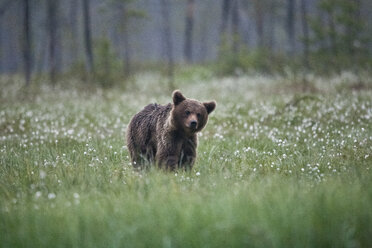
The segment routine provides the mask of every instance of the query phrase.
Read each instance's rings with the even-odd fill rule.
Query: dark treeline
[[[323,71],[361,68],[370,66],[372,23],[372,1],[366,0],[165,0],[0,0],[0,74],[24,73],[26,84],[30,83],[31,75],[47,74],[53,84],[61,74],[84,72],[84,78],[92,74],[100,80],[110,82],[110,77],[119,70],[126,79],[140,69],[165,65],[171,82],[174,74],[174,65],[185,64],[215,64],[219,73],[226,74],[253,69],[269,72],[288,66],[305,70],[313,69]]]

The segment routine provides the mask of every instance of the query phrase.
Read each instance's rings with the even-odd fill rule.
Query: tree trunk
[[[239,26],[240,22],[239,15],[239,0],[234,0],[232,8],[232,24],[233,42],[232,47],[233,53],[237,54],[239,51],[239,45],[240,41],[239,32]]]
[[[286,25],[288,41],[288,54],[291,56],[293,56],[295,51],[295,0],[287,0],[287,21]]]
[[[353,59],[355,59],[357,50],[354,44],[356,41],[360,41],[360,34],[362,31],[360,27],[363,22],[361,18],[361,0],[352,0],[352,5],[354,6],[354,10],[349,14],[352,15],[348,18],[355,20],[353,21],[357,24],[351,25],[350,24],[347,26],[354,26],[354,28],[349,28],[352,30],[348,30],[348,33],[350,38],[348,44],[350,55]],[[355,65],[358,63],[352,63]]]
[[[355,14],[354,14],[356,19],[358,22],[361,21],[361,15],[362,1],[360,0],[354,0],[355,5],[356,7]]]
[[[169,5],[169,1],[167,0],[160,0],[161,6],[161,11],[163,26],[163,41],[165,45],[165,51],[168,63],[168,65],[167,72],[169,80],[169,86],[173,91],[174,87],[174,65],[173,50],[173,46],[171,36],[170,24]]]
[[[4,1],[0,6],[0,16],[2,16],[7,9],[8,7],[9,9],[10,4],[15,1],[9,0],[6,1]]]
[[[70,50],[71,62],[74,63],[79,56],[78,43],[78,1],[74,0],[70,0],[69,18],[69,22],[71,38],[70,45]]]
[[[30,14],[30,1],[28,0],[23,0],[24,19],[23,20],[24,23],[23,28],[23,36],[24,34],[23,41],[23,51],[24,69],[25,83],[27,87],[29,86],[31,77],[31,27],[30,19],[31,21]]]
[[[194,0],[187,0],[187,7],[185,25],[185,36],[184,49],[184,53],[185,59],[187,63],[191,63],[192,61],[192,39],[193,35],[194,17]]]
[[[306,0],[301,0],[301,18],[302,22],[303,38],[303,52],[304,50],[303,58],[303,62],[306,69],[310,68],[309,67],[309,31],[308,24],[307,5]]]
[[[6,72],[5,60],[5,56],[4,51],[5,53],[4,44],[3,37],[4,37],[6,33],[3,21],[3,17],[1,13],[0,14],[0,74]]]
[[[229,14],[230,8],[230,0],[223,0],[222,3],[222,15],[221,19],[222,19],[221,25],[220,36],[223,36],[225,34],[227,27]]]
[[[220,47],[221,48],[224,46],[227,41],[226,33],[228,25],[228,20],[230,9],[230,1],[232,0],[223,0],[222,3],[222,12],[221,19],[220,38]],[[220,52],[222,51],[220,48],[220,51]],[[221,56],[221,54],[218,55]]]
[[[338,48],[336,42],[336,29],[334,21],[333,12],[334,11],[329,11],[328,14],[328,18],[329,34],[329,38],[331,46],[331,50],[333,51],[333,55],[337,55],[338,53]]]
[[[124,54],[124,76],[125,78],[129,78],[131,74],[131,54],[129,38],[128,23],[129,19],[128,14],[127,7],[125,2],[123,2],[121,6],[122,14],[123,33],[122,40],[123,38]]]
[[[49,31],[47,30],[44,32],[42,32],[41,36],[37,45],[35,49],[35,53],[37,53],[35,56],[35,72],[38,76],[39,75],[42,73],[46,66],[47,62],[47,49],[44,48],[48,47],[48,41]]]
[[[4,61],[5,61],[3,47],[3,40],[2,38],[4,33],[5,33],[3,28],[3,16],[7,9],[13,1],[11,0],[7,0],[0,5],[0,73],[6,72],[5,64]]]
[[[263,34],[264,29],[264,25],[263,8],[262,3],[260,0],[256,0],[255,2],[254,0],[255,13],[256,31],[258,39],[257,42],[259,48],[264,46],[264,32]]]
[[[200,46],[198,47],[197,60],[204,63],[208,53],[208,33],[209,21],[207,13],[209,12],[209,9],[208,2],[206,6],[205,4],[202,8],[202,11],[200,15],[201,17],[200,23],[201,21],[200,28],[200,34],[199,38],[200,38],[199,42]],[[195,55],[194,58],[195,60]]]
[[[274,47],[276,43],[275,31],[276,11],[276,2],[275,0],[271,0],[270,3],[270,10],[268,24],[268,29],[269,33],[268,40],[268,47],[270,51],[272,51],[272,53],[271,53],[272,55],[276,47]]]
[[[86,57],[86,68],[89,73],[95,72],[94,71],[94,60],[92,46],[91,30],[90,11],[90,0],[82,0],[83,2],[83,12],[84,32],[85,49]]]
[[[49,44],[49,70],[51,83],[54,85],[56,82],[57,63],[56,56],[56,51],[57,35],[56,30],[57,32],[57,7],[58,1],[56,0],[52,0],[54,1],[47,1],[47,10],[48,22]]]

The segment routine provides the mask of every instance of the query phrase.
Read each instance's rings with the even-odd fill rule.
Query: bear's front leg
[[[186,169],[191,169],[193,166],[195,162],[196,156],[197,138],[198,137],[194,136],[187,140],[183,145],[181,155],[182,153],[181,162],[181,166],[185,168]]]
[[[195,162],[196,157],[196,153],[191,151],[185,151],[182,157],[181,166],[185,168],[186,169],[192,169],[193,166]]]
[[[159,167],[164,168],[171,170],[174,170],[178,168],[179,158],[179,156],[175,154],[169,153],[169,150],[168,152],[164,152],[160,150],[156,155],[156,161]]]

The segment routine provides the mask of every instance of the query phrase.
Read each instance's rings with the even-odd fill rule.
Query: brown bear
[[[197,135],[196,133],[202,130],[207,123],[209,114],[216,108],[216,101],[202,102],[184,97],[180,91],[177,90],[172,93],[173,102],[166,105],[150,104],[132,118],[127,129],[127,145],[131,158],[132,163],[134,167],[141,167],[155,163],[159,166],[167,169],[174,170],[178,168],[191,169],[196,159]]]

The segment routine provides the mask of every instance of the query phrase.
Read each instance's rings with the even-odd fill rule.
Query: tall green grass
[[[181,81],[178,86],[186,96],[202,100],[215,99],[218,105],[201,135],[197,162],[191,171],[168,172],[153,168],[147,171],[134,171],[130,165],[124,137],[126,126],[131,116],[149,102],[168,103],[171,93],[160,90],[163,83],[143,74],[125,93],[114,89],[108,90],[75,91],[72,87],[53,89],[44,86],[22,101],[17,98],[20,82],[2,83],[0,121],[0,247],[370,247],[372,243],[372,178],[371,174],[372,156],[372,106],[370,86],[361,91],[351,91],[353,75],[347,74],[327,80],[309,76],[313,93],[302,93],[285,78],[250,77]]]

